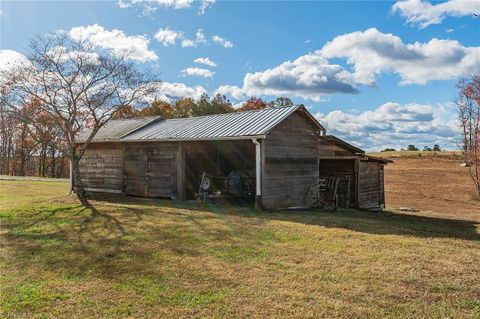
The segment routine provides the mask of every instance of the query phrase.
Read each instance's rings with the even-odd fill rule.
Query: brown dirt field
[[[469,168],[460,166],[460,161],[455,159],[442,157],[429,157],[409,158],[402,157],[394,159],[394,163],[385,166],[385,192],[387,209],[394,210],[404,206],[421,210],[412,214],[418,215],[433,216],[442,218],[459,219],[475,221],[480,221],[480,198],[476,195],[474,186],[469,174]]]

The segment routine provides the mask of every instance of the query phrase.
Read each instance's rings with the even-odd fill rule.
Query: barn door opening
[[[165,152],[149,151],[147,154],[146,173],[148,196],[151,197],[156,197],[175,198],[175,154],[172,152]]]
[[[255,191],[255,151],[254,144],[249,140],[233,141],[197,142],[185,143],[185,187],[187,199],[193,199],[199,197],[199,187],[204,173],[207,175],[211,183],[211,187],[207,192],[211,198],[227,198],[233,200],[238,203],[246,203],[250,202],[254,199]]]
[[[320,183],[333,183],[335,185],[332,196],[335,196],[337,206],[345,208],[353,207],[355,204],[355,177],[354,160],[336,159],[320,159],[319,164],[319,175]]]

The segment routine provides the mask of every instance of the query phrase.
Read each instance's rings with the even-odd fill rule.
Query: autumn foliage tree
[[[271,106],[267,102],[260,98],[256,97],[252,97],[245,101],[239,109],[241,111],[257,110],[267,108]]]
[[[4,105],[0,105],[0,174],[15,175],[23,176],[28,175],[56,177],[64,177],[68,176],[68,164],[60,150],[62,142],[62,136],[57,126],[49,119],[48,115],[41,111],[38,100],[33,100],[21,106],[13,113]]]
[[[217,94],[211,99],[207,94],[203,94],[200,98],[196,99],[189,97],[182,98],[172,102],[157,100],[153,101],[150,106],[138,110],[128,106],[121,109],[115,114],[115,118],[145,117],[146,116],[158,116],[166,119],[175,118],[180,118],[218,114],[233,112],[234,110],[230,101],[225,96]]]
[[[252,97],[243,103],[239,108],[235,109],[230,101],[223,95],[217,94],[210,98],[206,93],[196,99],[189,97],[180,98],[174,101],[155,100],[148,106],[142,109],[137,109],[129,105],[122,106],[114,115],[114,119],[122,119],[138,117],[153,116],[158,116],[165,119],[178,118],[182,118],[227,113],[239,111],[246,111],[257,110],[274,107],[294,106],[293,102],[288,98],[283,97],[277,98],[271,102],[267,102],[261,98],[257,97]]]
[[[137,70],[136,66],[129,61],[129,52],[118,54],[99,49],[87,41],[77,42],[61,32],[32,40],[27,60],[17,64],[3,75],[0,85],[0,103],[11,113],[19,115],[32,126],[36,121],[34,114],[42,114],[42,121],[50,123],[60,131],[62,138],[61,151],[71,162],[75,192],[83,200],[85,195],[79,169],[79,162],[92,139],[101,127],[107,123],[123,105],[140,105],[144,98],[154,92],[154,78]],[[33,102],[37,103],[35,112],[22,114],[22,106]],[[84,132],[82,140],[79,140],[80,132]],[[44,127],[39,130],[47,130],[50,128]],[[47,135],[38,138],[49,138]]]

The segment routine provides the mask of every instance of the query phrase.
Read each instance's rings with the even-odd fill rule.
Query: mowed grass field
[[[1,253],[0,294],[1,318],[237,318],[279,317],[304,318],[480,318],[480,227],[478,221],[407,215],[385,212],[380,214],[351,210],[332,212],[255,212],[249,207],[240,208],[224,205],[203,207],[196,204],[115,196],[91,199],[92,208],[83,208],[74,197],[66,196],[67,183],[38,181],[11,181],[0,181]]]

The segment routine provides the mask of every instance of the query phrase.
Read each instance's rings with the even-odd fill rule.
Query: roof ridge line
[[[199,118],[215,116],[225,116],[230,114],[247,113],[252,113],[264,111],[273,109],[290,108],[297,108],[301,106],[301,104],[297,105],[291,106],[279,106],[269,107],[261,109],[250,110],[244,111],[239,111],[222,113],[212,114],[206,115],[194,116],[179,118],[167,118],[164,120],[178,120],[195,118]]]

